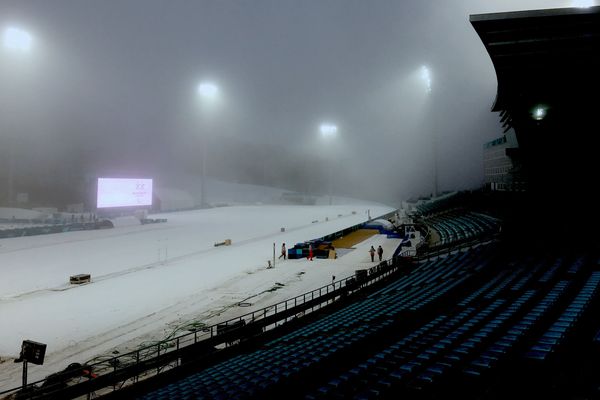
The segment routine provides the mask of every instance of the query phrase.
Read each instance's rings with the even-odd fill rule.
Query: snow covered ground
[[[267,269],[267,261],[273,258],[273,242],[278,257],[282,241],[290,248],[296,243],[320,237],[367,220],[367,209],[373,218],[394,210],[390,207],[358,202],[354,204],[306,206],[238,206],[152,215],[151,218],[168,218],[166,223],[142,225],[133,217],[116,218],[114,229],[73,232],[0,240],[0,390],[18,386],[20,382],[21,365],[11,362],[19,353],[22,340],[28,339],[48,344],[45,365],[29,367],[29,381],[37,380],[74,362],[84,362],[100,354],[131,350],[146,340],[158,340],[184,322],[192,319],[212,324],[252,311],[330,283],[333,275],[340,279],[354,274],[355,269],[372,265],[367,249],[372,245],[383,245],[385,258],[390,257],[400,241],[376,234],[336,260],[277,260],[275,268]],[[69,275],[91,273],[93,283],[80,286],[68,285]],[[232,246],[213,246],[226,239],[231,239]],[[237,307],[240,301],[251,303],[252,307]],[[268,291],[277,285],[280,290]]]

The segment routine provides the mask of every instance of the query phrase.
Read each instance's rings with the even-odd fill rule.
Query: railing
[[[417,255],[417,251],[414,249],[408,249],[398,254],[401,256],[399,257],[409,258],[416,257]]]
[[[413,255],[408,255],[404,257],[411,257],[412,260],[419,261],[429,260],[433,258],[451,254],[453,252],[475,247],[484,244],[496,241],[499,237],[499,233],[491,233],[487,235],[483,235],[472,238],[470,240],[457,242],[449,245],[434,247],[430,247],[430,251],[421,252],[417,251],[417,253]]]
[[[495,229],[490,229],[490,227],[482,227],[480,222],[475,222],[479,230],[479,232],[470,228],[473,223],[470,219],[466,223],[466,228],[459,227],[464,234],[467,228],[471,229],[472,235],[459,238],[455,237],[459,232],[455,228],[451,227],[452,231],[450,232],[449,241],[445,243],[439,240],[430,244],[424,248],[417,248],[417,256],[423,255],[419,258],[428,257],[446,253],[462,248],[469,247],[471,244],[496,238],[500,232],[501,226],[501,220],[481,213],[471,213],[477,215],[482,218],[495,221],[497,225]],[[466,218],[469,214],[465,213],[457,216],[452,214],[454,210],[445,210],[442,214],[455,218]],[[442,227],[449,226],[450,222],[441,221]],[[465,224],[465,222],[460,223]]]
[[[92,230],[99,229],[101,226],[100,222],[91,222],[88,221],[82,222],[64,223],[60,222],[49,224],[29,226],[19,227],[15,227],[8,229],[0,229],[0,239],[27,236],[46,235],[44,234],[62,233],[71,231]]]
[[[69,386],[65,382],[59,387],[40,388],[49,379],[47,378],[5,391],[0,392],[0,396],[8,396],[19,393],[19,399],[32,399],[55,398],[59,393],[62,400],[82,396],[101,395],[118,390],[124,386],[157,375],[166,370],[180,366],[187,357],[195,358],[210,354],[280,326],[292,320],[296,320],[372,285],[396,273],[404,262],[402,258],[397,257],[382,262],[366,270],[366,273],[345,278],[303,294],[246,314],[172,338],[117,356],[107,357],[101,361],[86,365],[85,369],[90,369],[99,377],[92,379],[88,379]]]

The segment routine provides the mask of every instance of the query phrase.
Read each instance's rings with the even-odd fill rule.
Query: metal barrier
[[[492,242],[497,241],[500,236],[497,232],[491,234],[477,237],[468,241],[464,241],[445,246],[431,247],[429,251],[424,252],[413,255],[408,255],[405,257],[411,257],[412,260],[417,261],[423,261],[432,259],[434,257],[439,257],[451,254],[453,252],[461,250],[473,248],[483,244],[486,244]]]
[[[42,225],[18,227],[14,227],[10,229],[0,229],[0,239],[27,236],[45,235],[48,234],[61,233],[73,231],[92,230],[107,228],[113,228],[112,222],[103,220],[101,221],[89,222],[57,223]]]

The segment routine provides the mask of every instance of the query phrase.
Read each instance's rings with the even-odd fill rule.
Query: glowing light
[[[571,7],[586,8],[591,7],[595,5],[595,1],[593,0],[572,0],[571,3]]]
[[[28,53],[32,46],[32,37],[27,31],[17,28],[13,27],[5,28],[2,38],[3,45],[6,49],[10,50],[24,53]]]
[[[421,77],[423,80],[426,86],[426,91],[427,93],[431,93],[432,89],[431,84],[432,84],[431,75],[429,68],[426,66],[422,66],[421,69]]]
[[[533,112],[533,118],[537,120],[541,120],[544,119],[547,113],[547,109],[545,107],[539,106],[535,108]]]
[[[201,97],[205,99],[210,100],[217,98],[219,94],[219,89],[217,85],[211,82],[203,82],[198,85],[198,86],[197,90]]]
[[[320,128],[321,135],[325,138],[332,138],[336,136],[338,129],[336,125],[328,123],[323,123],[325,124],[321,124],[319,130]]]

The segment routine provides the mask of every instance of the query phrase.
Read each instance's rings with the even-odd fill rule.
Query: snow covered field
[[[266,269],[268,260],[272,259],[274,242],[278,257],[282,241],[290,248],[296,243],[320,237],[367,220],[367,208],[372,218],[390,212],[392,208],[376,204],[358,203],[330,206],[237,206],[155,215],[151,218],[167,218],[169,222],[143,225],[131,216],[114,219],[115,229],[74,232],[0,240],[0,390],[20,385],[21,365],[11,362],[19,353],[22,340],[28,339],[48,344],[44,366],[30,366],[29,381],[39,379],[66,366],[71,362],[84,362],[100,354],[133,349],[143,341],[160,339],[177,325],[192,319],[211,324],[231,318],[330,283],[333,275],[340,279],[354,274],[355,269],[371,264],[367,250],[371,244],[384,246],[384,258],[390,257],[400,241],[377,235],[355,246],[354,250],[335,260],[278,260],[274,269]],[[93,283],[80,286],[68,285],[69,275],[91,273]],[[213,246],[226,239],[232,239],[232,246]],[[237,307],[240,301],[250,302],[252,307]],[[281,289],[269,292],[276,285]]]

